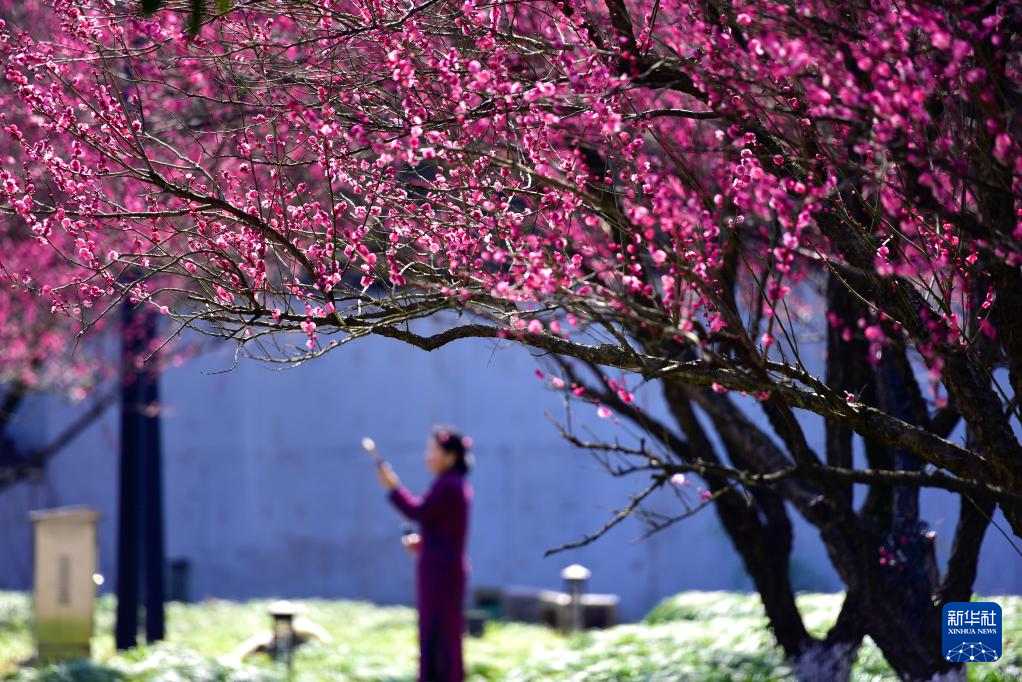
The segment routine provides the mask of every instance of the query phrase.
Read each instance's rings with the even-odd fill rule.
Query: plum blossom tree
[[[32,292],[33,282],[30,272],[49,271],[55,276],[66,264],[55,252],[50,256],[39,251],[34,242],[19,237],[16,232],[3,229],[0,233],[0,331],[0,383],[4,388],[0,402],[0,489],[30,476],[42,469],[50,457],[56,454],[106,409],[116,395],[114,376],[109,364],[100,362],[104,345],[99,341],[105,334],[101,324],[87,337],[76,338],[81,327],[72,319],[53,310],[51,297]],[[29,447],[14,437],[28,399],[41,393],[63,396],[81,408],[71,423],[49,441]],[[6,226],[12,220],[9,216],[1,219]],[[77,338],[78,351],[71,352]]]
[[[145,344],[136,342],[147,322],[141,317],[129,323],[108,324],[104,317],[109,310],[92,311],[77,295],[67,295],[81,275],[77,265],[61,256],[58,249],[49,254],[39,251],[36,234],[19,228],[21,204],[13,202],[0,208],[0,283],[0,385],[4,390],[0,399],[0,489],[40,473],[51,458],[61,452],[117,399],[121,386],[129,382],[135,370],[148,363],[147,372],[158,373],[166,364],[179,364],[199,347],[176,342],[171,352],[158,353],[169,341],[158,335]],[[25,444],[14,435],[32,397],[40,395],[60,396],[79,409],[71,421],[45,443]],[[6,9],[2,18],[22,24],[52,20],[52,12],[38,5],[17,3]],[[28,121],[20,111],[7,111],[5,121],[21,126]],[[134,405],[128,409],[151,414],[159,405]],[[34,280],[33,273],[45,272],[47,285]],[[121,358],[117,357],[116,346],[121,345]],[[121,334],[120,344],[115,343],[115,334]]]
[[[626,0],[488,2],[481,0],[241,0],[188,31],[190,2],[170,2],[149,18],[117,0],[50,0],[32,22],[3,2],[0,199],[14,218],[3,229],[40,255],[27,263],[22,285],[88,326],[124,296],[204,334],[236,341],[249,354],[280,362],[303,362],[371,333],[430,350],[470,336],[520,344],[552,357],[552,387],[646,431],[637,446],[570,440],[603,452],[613,474],[648,476],[649,484],[616,519],[638,510],[649,493],[695,473],[759,590],[778,641],[802,679],[846,678],[862,637],[869,633],[904,679],[965,678],[936,648],[940,604],[971,595],[980,543],[996,507],[1022,537],[1022,448],[1018,436],[1022,374],[1020,143],[1020,8],[1010,3]],[[815,526],[849,592],[840,615],[825,639],[810,636],[797,610],[789,577],[792,510]],[[941,571],[917,501],[921,487],[943,488],[961,500],[952,556]],[[673,425],[638,410],[630,384],[651,383],[663,392]],[[817,417],[825,422],[825,443],[810,443],[804,425]],[[852,456],[856,437],[865,445],[865,463]],[[969,436],[962,442],[949,439],[960,422]]]

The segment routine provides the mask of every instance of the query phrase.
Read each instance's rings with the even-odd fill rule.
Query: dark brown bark
[[[859,650],[864,634],[862,620],[859,614],[861,601],[858,596],[848,593],[844,598],[837,620],[824,639],[814,641],[795,657],[790,660],[796,678],[803,680],[817,680],[821,682],[848,679]]]
[[[969,601],[972,595],[974,582],[977,574],[981,545],[993,514],[996,508],[994,503],[986,501],[975,501],[965,496],[960,496],[959,517],[957,522],[950,556],[944,577],[937,594],[936,601],[940,606],[953,601]]]
[[[859,396],[868,384],[868,379],[864,372],[860,371],[861,363],[847,362],[838,360],[851,356],[866,357],[869,348],[862,338],[853,338],[847,341],[842,336],[844,330],[827,322],[826,372],[824,381],[836,391]],[[824,424],[826,460],[829,465],[852,469],[853,457],[853,432],[847,425],[827,419]],[[826,295],[828,312],[833,313],[842,323],[847,324],[858,317],[857,302],[845,286],[831,276],[828,280]],[[836,503],[850,511],[852,504],[852,484],[832,487]]]
[[[782,497],[766,487],[751,486],[745,495],[733,489],[718,496],[715,506],[718,517],[732,541],[759,594],[772,631],[799,680],[837,682],[847,679],[863,636],[854,601],[845,600],[837,622],[824,639],[820,640],[809,634],[799,613],[790,579],[790,557],[793,536],[791,523]],[[704,453],[706,459],[720,460],[693,411],[688,389],[665,382],[664,393],[670,410],[692,445],[694,451]],[[733,463],[752,459],[739,449],[729,448],[728,454]],[[721,480],[708,480],[713,491],[721,490]]]
[[[796,656],[811,640],[798,611],[789,577],[792,530],[783,502],[776,494],[766,489],[751,489],[749,498],[737,490],[731,489],[718,496],[715,506],[716,512],[761,597],[772,631],[787,656]],[[704,459],[720,461],[711,442],[694,414],[686,390],[665,382],[664,395],[669,409],[697,453]],[[707,480],[711,490],[719,491],[727,487],[727,481],[719,478]]]

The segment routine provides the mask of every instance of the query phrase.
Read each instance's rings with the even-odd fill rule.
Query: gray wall
[[[421,460],[427,431],[436,422],[453,422],[475,438],[477,458],[470,550],[474,585],[527,585],[557,587],[561,567],[576,560],[593,568],[592,589],[621,594],[624,618],[638,619],[662,597],[687,589],[749,589],[751,585],[711,510],[704,512],[644,541],[633,543],[644,527],[632,520],[589,547],[544,559],[543,551],[597,529],[642,481],[613,481],[589,455],[566,446],[544,413],[563,419],[565,409],[534,375],[535,361],[521,348],[498,349],[490,342],[462,341],[428,354],[386,339],[365,339],[292,370],[278,370],[248,361],[224,374],[210,373],[232,366],[229,352],[208,353],[166,373],[163,379],[167,555],[191,561],[191,597],[243,598],[268,596],[357,598],[386,603],[408,603],[412,598],[412,562],[399,545],[399,517],[386,503],[358,439],[371,434],[410,488],[421,491],[429,482]],[[118,414],[114,409],[53,461],[46,480],[0,491],[0,589],[28,589],[31,581],[31,531],[28,510],[85,503],[101,510],[101,566],[111,588],[114,579]],[[987,536],[977,589],[985,593],[1022,592],[1022,563],[1001,534],[992,528]],[[799,522],[796,535],[795,582],[802,589],[833,591],[842,588],[811,528]],[[19,427],[26,442],[44,440],[74,413],[52,400],[35,402]],[[955,505],[948,495],[928,493],[923,507],[945,557],[955,522]],[[625,434],[581,405],[575,421],[601,435]],[[655,389],[640,392],[640,402],[655,413],[663,412]],[[673,495],[662,494],[653,505],[666,513],[681,509]],[[806,419],[810,438],[821,443],[819,423]]]

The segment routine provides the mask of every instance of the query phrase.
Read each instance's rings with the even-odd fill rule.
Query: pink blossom
[[[1011,137],[1004,133],[996,135],[993,153],[996,159],[1002,163],[1008,164],[1011,152],[1012,144]]]
[[[189,37],[176,11],[139,18],[129,4],[87,0],[35,3],[0,0],[7,25],[0,29],[0,205],[7,221],[0,235],[0,379],[74,384],[34,375],[41,358],[54,365],[82,327],[96,324],[120,298],[147,303],[175,291],[174,314],[235,333],[303,333],[308,351],[319,349],[317,333],[452,324],[457,316],[498,339],[536,341],[547,318],[552,336],[571,331],[576,350],[636,338],[655,361],[681,362],[674,341],[697,363],[758,344],[772,359],[787,361],[830,328],[856,353],[854,329],[861,329],[870,363],[881,360],[888,330],[929,366],[934,398],[962,373],[943,374],[944,357],[966,358],[973,329],[997,344],[995,296],[1005,293],[984,274],[1021,266],[1022,213],[1007,214],[988,236],[981,198],[992,181],[1010,195],[1022,185],[1021,120],[1001,111],[991,68],[1008,63],[1004,77],[1018,76],[1004,12],[961,18],[924,3],[867,5],[852,14],[826,3],[803,7],[744,2],[717,17],[689,3],[629,5],[636,46],[597,5],[520,6],[511,14],[477,2],[425,4],[408,16],[408,2],[329,3],[330,11],[288,12],[274,3],[237,4]],[[851,306],[870,313],[829,311],[820,286],[852,274],[866,278]],[[127,64],[145,86],[143,97],[115,89]],[[604,354],[632,372],[631,352]],[[679,68],[687,78],[667,85],[662,75]],[[615,397],[634,405],[634,395],[621,383]],[[792,348],[771,350],[779,333]],[[970,301],[986,294],[980,311]]]

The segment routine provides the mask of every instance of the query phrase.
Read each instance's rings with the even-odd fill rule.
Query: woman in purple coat
[[[468,567],[465,551],[469,509],[473,492],[466,479],[471,464],[470,439],[449,428],[436,427],[429,438],[425,455],[427,468],[436,476],[431,487],[421,499],[415,497],[403,487],[390,465],[381,461],[377,468],[380,481],[390,491],[389,499],[406,517],[420,524],[420,534],[406,535],[402,542],[410,552],[417,555],[417,603],[419,615],[420,667],[419,682],[462,682],[464,675],[462,648],[464,625],[463,611]]]

